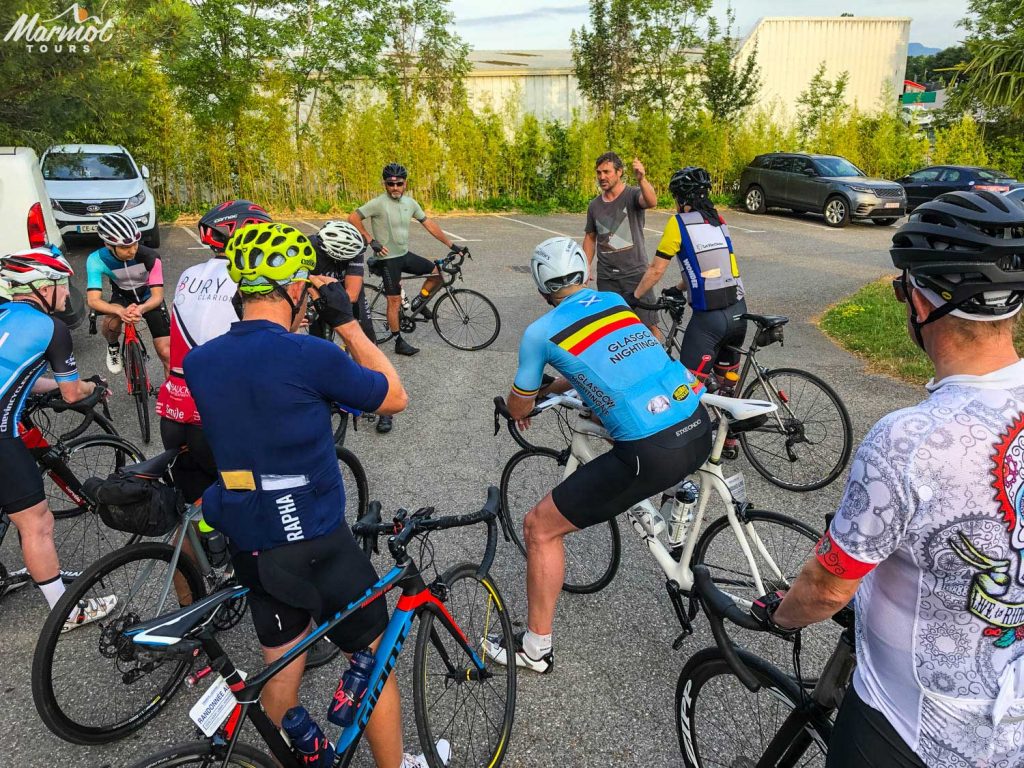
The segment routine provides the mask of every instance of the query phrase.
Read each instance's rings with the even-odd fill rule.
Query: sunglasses
[[[405,182],[403,181],[386,181],[384,186],[391,187],[400,187],[404,186]]]
[[[892,280],[892,285],[896,300],[901,303],[907,303],[909,294],[909,288],[906,273],[902,273],[901,276]]]

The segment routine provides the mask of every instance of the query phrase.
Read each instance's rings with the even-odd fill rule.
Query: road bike
[[[174,608],[193,604],[234,581],[226,551],[210,554],[195,525],[201,517],[200,505],[185,505],[179,498],[179,523],[160,541],[143,541],[140,534],[132,534],[126,546],[97,560],[75,580],[45,622],[35,649],[32,671],[33,696],[41,719],[54,734],[71,743],[91,745],[119,740],[142,727],[166,706],[185,680],[192,661],[143,658],[123,633],[130,628]],[[354,519],[366,513],[369,504],[365,472],[354,455],[338,445],[336,449]],[[63,634],[63,618],[83,601],[113,594],[118,600],[116,608],[103,619]],[[174,483],[167,473],[179,450],[169,450],[150,460],[123,470],[126,476]],[[247,605],[242,597],[220,611],[214,626],[220,632],[231,628],[243,617]],[[308,668],[325,665],[341,650],[326,642],[317,647],[315,659],[306,660]]]
[[[789,321],[788,317],[743,313],[740,318],[753,323],[757,329],[752,341],[746,349],[739,346],[728,347],[745,358],[734,391],[746,399],[767,400],[778,407],[761,426],[738,434],[739,443],[752,467],[769,482],[784,489],[803,492],[819,489],[831,483],[842,474],[850,458],[853,438],[850,416],[841,398],[828,384],[814,374],[795,368],[770,368],[758,362],[756,355],[761,348],[774,344],[784,345],[784,327]],[[659,324],[668,354],[678,360],[685,329],[682,322],[687,302],[685,297],[663,293],[656,304],[638,303],[637,307],[661,312]]]
[[[492,301],[477,291],[464,288],[451,288],[456,280],[463,281],[462,265],[467,257],[472,258],[468,250],[460,252],[453,251],[434,263],[442,277],[442,283],[428,302],[429,316],[425,316],[418,310],[414,312],[402,288],[399,329],[403,333],[412,333],[418,323],[432,322],[437,333],[449,345],[459,350],[473,351],[487,348],[497,339],[501,325],[500,315]],[[387,298],[381,285],[366,284],[365,288],[371,321],[375,330],[377,343],[382,344],[397,335],[390,330],[387,319]],[[380,276],[380,260],[371,257],[367,263],[371,273]]]
[[[336,766],[349,766],[379,696],[418,617],[412,673],[414,713],[420,742],[430,768],[498,768],[506,756],[512,729],[516,695],[516,668],[493,663],[482,650],[485,637],[500,638],[511,644],[513,631],[508,612],[489,573],[497,542],[498,490],[491,486],[485,507],[472,514],[435,518],[432,506],[410,513],[399,509],[392,521],[382,522],[379,501],[352,529],[368,549],[375,549],[379,534],[389,534],[388,547],[395,564],[364,595],[324,622],[280,659],[250,677],[238,671],[210,628],[222,606],[245,596],[246,587],[222,590],[190,607],[131,628],[126,634],[142,652],[151,656],[189,659],[202,650],[211,663],[192,677],[218,674],[190,714],[206,738],[172,747],[136,764],[136,768],[193,764],[271,768],[298,768],[301,764],[261,706],[258,698],[264,685],[312,644],[365,604],[399,587],[401,595],[378,647],[366,694],[358,705],[354,722],[333,739],[337,752]],[[456,565],[428,585],[408,549],[416,538],[424,539],[435,531],[482,523],[487,525],[487,542],[482,562]],[[271,755],[238,741],[244,723],[251,721]],[[451,756],[445,762],[436,748],[439,740],[450,743]]]
[[[763,624],[733,602],[730,595],[718,589],[705,566],[694,567],[695,594],[709,620],[716,646],[691,655],[680,674],[675,693],[676,726],[682,755],[686,768],[710,768],[717,765],[744,768],[824,767],[835,714],[849,685],[856,664],[854,613],[848,606],[833,618],[842,629],[827,662],[815,682],[802,679],[800,672],[800,640],[793,647],[796,676],[791,676],[769,661],[733,644],[725,629],[723,619],[749,630],[764,631]]]
[[[136,323],[122,322],[121,352],[128,395],[134,400],[143,443],[149,445],[151,437],[149,398],[155,393],[149,378],[147,367],[149,353],[137,331]],[[89,332],[93,335],[96,331],[96,313],[92,310],[89,317]]]

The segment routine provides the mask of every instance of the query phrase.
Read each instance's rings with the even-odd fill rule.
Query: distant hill
[[[940,48],[928,47],[916,42],[910,42],[908,48],[908,56],[915,56],[932,55],[938,53],[941,49]]]

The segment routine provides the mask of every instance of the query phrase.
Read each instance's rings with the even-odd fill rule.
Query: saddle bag
[[[91,478],[84,483],[84,492],[97,503],[97,510],[102,521],[110,528],[128,533],[151,537],[161,537],[173,530],[179,523],[183,500],[179,491],[160,481],[129,474],[113,473],[105,479]]]

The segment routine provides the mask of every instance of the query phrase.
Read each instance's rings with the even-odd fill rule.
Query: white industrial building
[[[830,79],[848,71],[847,101],[869,111],[879,108],[884,92],[895,100],[902,91],[911,19],[907,17],[772,17],[760,19],[738,48],[737,59],[744,60],[756,48],[761,74],[760,102],[776,105],[781,115],[793,117],[797,99],[823,61]],[[478,107],[488,104],[499,111],[508,105],[545,119],[570,120],[573,110],[586,105],[577,87],[570,50],[506,50],[496,51],[475,50],[469,55],[474,68],[465,80],[471,104]]]

